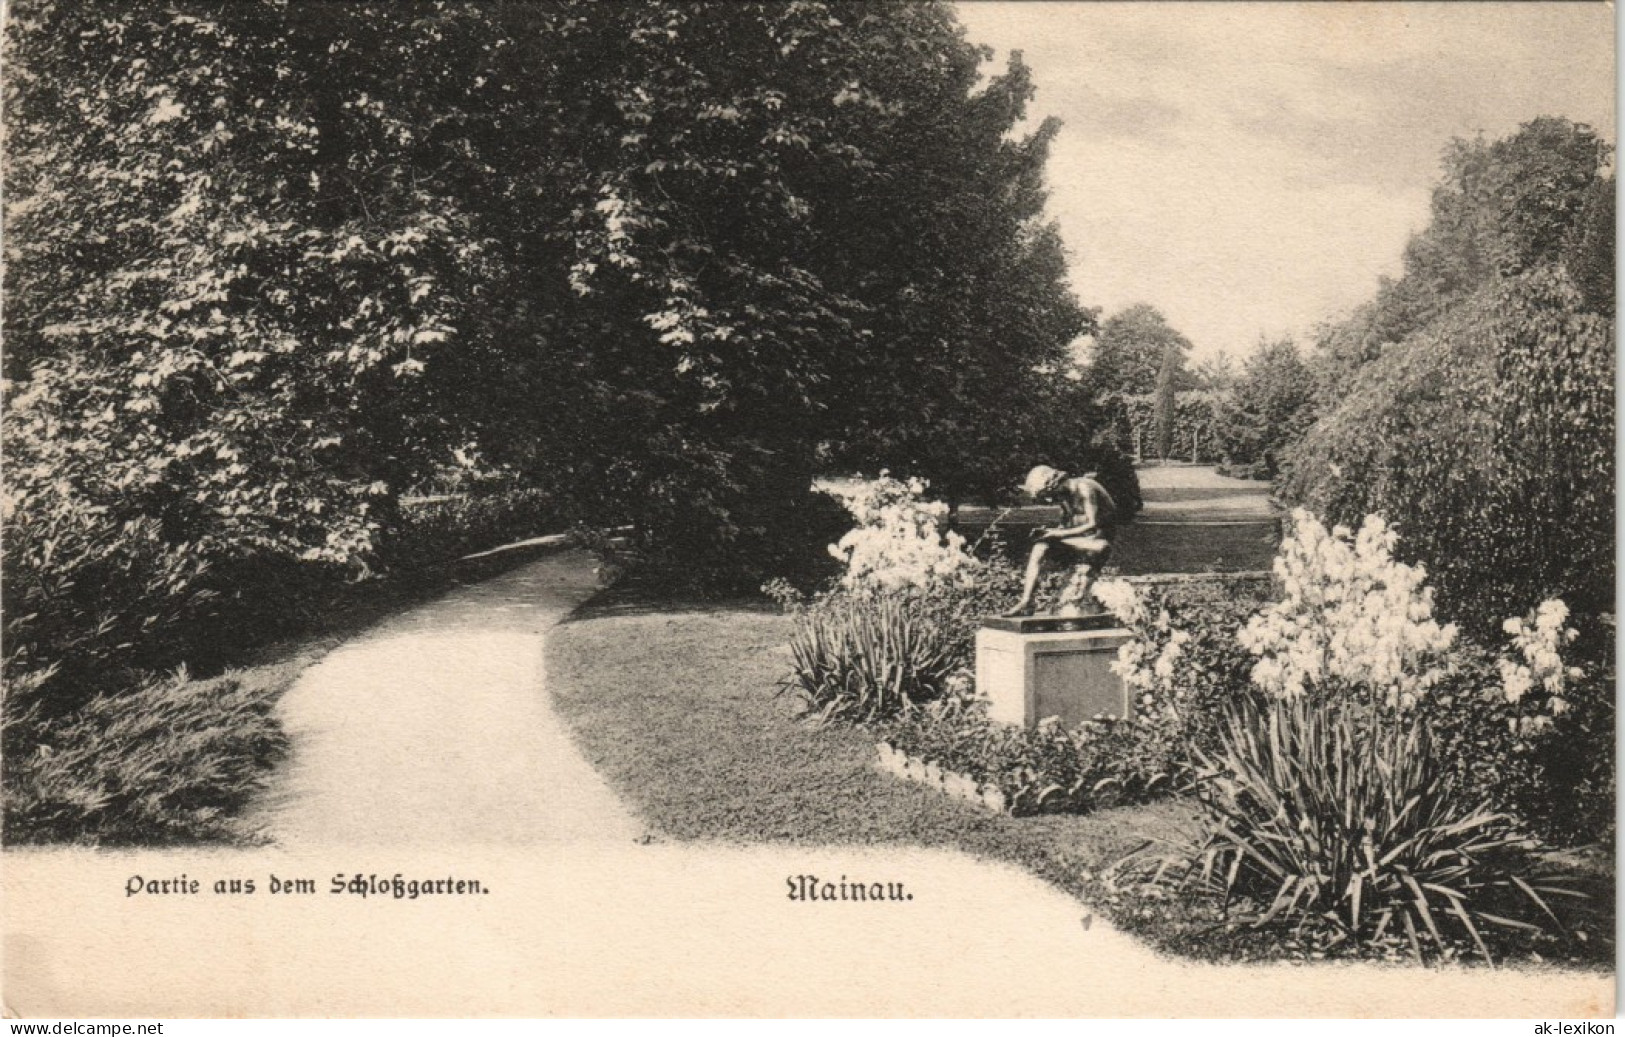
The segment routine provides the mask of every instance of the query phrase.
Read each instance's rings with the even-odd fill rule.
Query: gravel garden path
[[[579,754],[553,715],[545,691],[544,632],[599,587],[587,555],[568,550],[540,558],[487,581],[461,587],[435,601],[400,614],[327,656],[303,675],[279,705],[294,751],[274,791],[255,818],[279,846],[354,844],[432,847],[550,842],[631,842],[642,830]]]

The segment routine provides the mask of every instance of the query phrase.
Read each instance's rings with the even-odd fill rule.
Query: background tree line
[[[1192,343],[1153,306],[1141,302],[1105,319],[1094,338],[1085,375],[1086,391],[1107,413],[1120,448],[1139,458],[1214,463],[1257,477],[1270,478],[1277,472],[1282,452],[1300,436],[1312,417],[1315,377],[1303,353],[1290,338],[1262,339],[1238,366],[1224,353],[1192,366]]]

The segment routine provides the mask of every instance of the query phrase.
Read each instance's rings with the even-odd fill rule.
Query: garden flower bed
[[[911,781],[963,801],[1000,813],[1006,813],[1010,806],[1003,793],[995,787],[896,748],[886,741],[876,743],[878,768],[883,772],[907,781]]]
[[[1425,570],[1396,559],[1397,534],[1375,515],[1356,532],[1296,512],[1270,572],[1104,578],[1093,593],[1131,632],[1112,666],[1130,691],[1131,716],[1067,728],[1052,718],[1033,729],[993,722],[970,682],[971,636],[993,600],[1006,599],[1018,574],[997,556],[983,557],[940,523],[942,507],[921,500],[923,486],[882,479],[847,495],[856,526],[832,551],[846,570],[839,583],[811,599],[782,596],[794,616],[793,673],[780,684],[800,697],[803,717],[821,726],[878,729],[877,767],[916,786],[1017,817],[1053,813],[1085,814],[1195,791],[1203,818],[1197,832],[1113,871],[1113,890],[1148,902],[1195,898],[1256,929],[1292,925],[1317,952],[1446,960],[1573,952],[1577,932],[1597,932],[1597,907],[1574,905],[1588,895],[1549,866],[1549,840],[1596,826],[1587,807],[1563,803],[1550,754],[1579,711],[1594,724],[1607,714],[1612,661],[1587,669],[1568,660],[1567,608],[1555,599],[1503,625],[1512,647],[1475,644],[1436,616]]]

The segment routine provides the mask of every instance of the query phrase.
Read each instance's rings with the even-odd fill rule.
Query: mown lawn
[[[874,766],[874,738],[860,728],[811,726],[795,720],[793,699],[774,694],[775,683],[788,670],[789,619],[761,607],[736,606],[680,607],[668,612],[611,606],[585,609],[548,635],[547,687],[586,755],[617,791],[659,834],[674,839],[754,843],[908,845],[957,848],[983,857],[1019,863],[1071,893],[1083,893],[1091,873],[1156,835],[1173,836],[1192,815],[1184,804],[1169,802],[1084,815],[1011,819],[880,773]]]
[[[605,777],[659,832],[676,839],[744,842],[906,844],[957,847],[987,856],[1026,863],[1064,886],[1066,874],[1114,859],[1143,841],[1148,832],[1168,833],[1189,812],[1174,803],[1132,808],[1085,817],[1007,818],[880,773],[874,766],[874,737],[860,728],[833,726],[818,728],[795,720],[792,697],[775,695],[775,682],[788,671],[789,619],[763,608],[736,606],[654,612],[587,609],[550,633],[546,684],[586,754]]]
[[[657,835],[677,840],[740,843],[907,845],[951,848],[1019,865],[1075,895],[1162,950],[1223,960],[1320,958],[1315,947],[1282,934],[1247,929],[1223,917],[1214,905],[1174,899],[1151,901],[1110,890],[1099,882],[1099,871],[1150,840],[1176,838],[1191,828],[1196,813],[1190,803],[1175,800],[1078,816],[1008,818],[883,774],[874,765],[874,738],[863,729],[834,726],[819,728],[795,720],[793,698],[774,694],[775,684],[787,671],[790,619],[755,604],[650,604],[627,594],[601,597],[549,634],[546,685],[588,759]],[[1605,938],[1555,958],[1593,967],[1612,967],[1612,939]],[[1611,930],[1611,883],[1596,875],[1598,927]]]

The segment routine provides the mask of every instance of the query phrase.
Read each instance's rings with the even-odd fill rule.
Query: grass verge
[[[1083,815],[1010,818],[882,774],[873,765],[875,735],[862,727],[815,727],[794,720],[794,701],[771,691],[789,668],[790,619],[751,603],[657,605],[612,595],[598,598],[548,636],[548,685],[558,711],[595,767],[656,832],[675,840],[743,843],[906,845],[948,848],[1019,865],[1087,902],[1161,951],[1222,961],[1315,959],[1326,955],[1308,935],[1247,927],[1227,917],[1212,902],[1107,888],[1098,877],[1102,870],[1150,840],[1175,839],[1190,831],[1197,814],[1191,803],[1173,800]],[[1613,967],[1612,940],[1605,937],[1551,958],[1591,967]],[[1610,875],[1605,888],[1596,884],[1597,908],[1611,920],[1612,888]],[[1594,933],[1612,935],[1611,921],[1599,917]]]
[[[1134,849],[1149,833],[1172,835],[1192,816],[1188,806],[1172,802],[1073,816],[1008,818],[880,773],[873,765],[875,736],[865,729],[835,726],[817,728],[793,719],[794,701],[771,690],[788,669],[789,620],[762,607],[701,606],[670,612],[588,607],[549,635],[548,687],[588,758],[625,799],[660,833],[674,839],[752,843],[908,845],[952,848],[1025,866],[1064,889],[1081,894],[1088,873]]]

